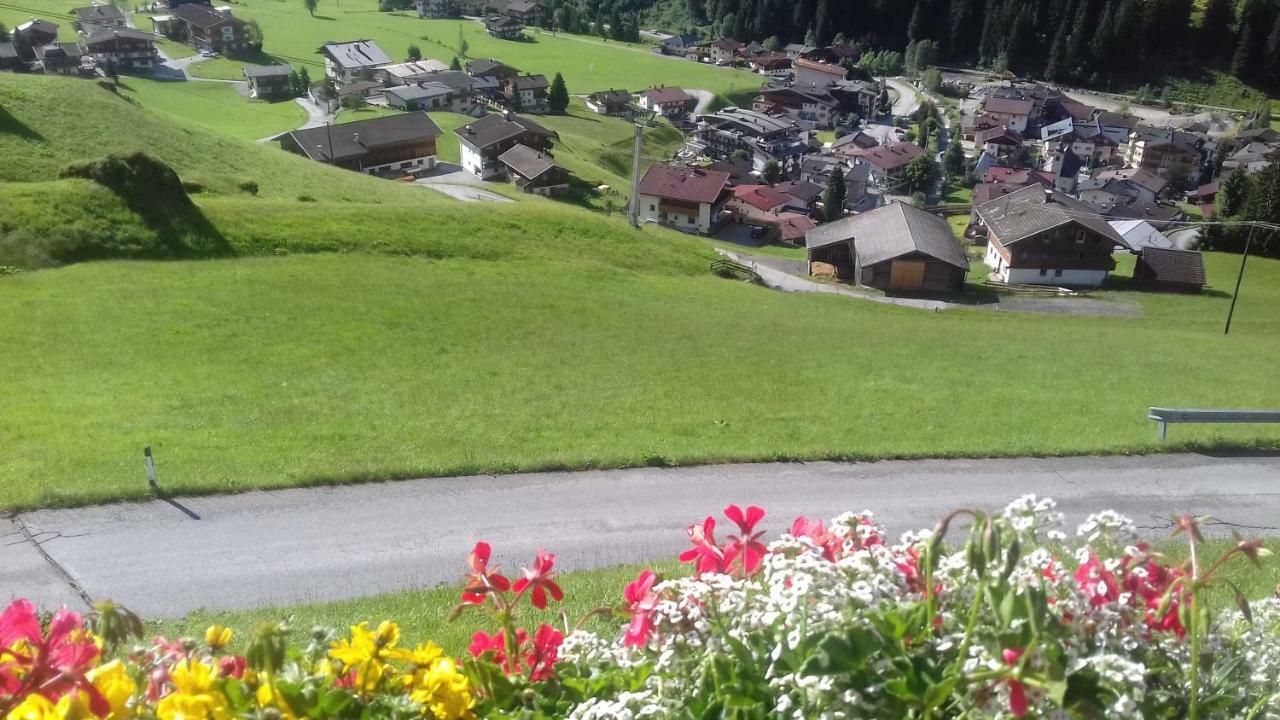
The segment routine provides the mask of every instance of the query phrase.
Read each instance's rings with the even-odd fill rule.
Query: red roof
[[[1020,100],[1008,98],[992,97],[987,99],[983,106],[984,111],[989,114],[1022,115],[1029,115],[1034,107],[1034,103],[1029,100]]]
[[[725,189],[729,179],[729,174],[725,172],[659,164],[653,164],[646,172],[639,186],[639,193],[665,198],[702,203],[714,203]]]
[[[781,241],[794,241],[803,239],[808,230],[815,228],[816,224],[810,218],[798,213],[787,212],[777,214],[773,219],[779,229]]]
[[[793,60],[793,67],[813,70],[829,74],[844,79],[849,72],[841,66],[800,58]]]
[[[767,185],[739,185],[732,190],[736,199],[749,204],[761,210],[767,211],[785,204],[789,200],[788,196]]]
[[[1002,126],[981,131],[976,134],[976,142],[983,144],[992,143],[1017,146],[1023,144],[1023,138],[1021,134],[1014,130],[1006,126]]]
[[[911,142],[901,142],[886,146],[878,146],[870,148],[860,148],[848,154],[864,159],[868,163],[885,170],[892,170],[906,165],[919,156],[926,154],[926,150]]]
[[[665,104],[678,102],[685,103],[694,99],[691,95],[681,88],[677,87],[655,87],[640,93],[645,96],[651,103],[658,104]]]

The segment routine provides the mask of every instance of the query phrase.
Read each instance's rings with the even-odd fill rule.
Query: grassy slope
[[[236,92],[228,82],[163,82],[130,77],[120,79],[121,95],[146,109],[163,113],[184,125],[195,124],[207,130],[244,140],[253,140],[291,130],[301,125],[307,118],[305,111],[295,103],[287,100],[271,102],[250,100]]]
[[[220,491],[367,478],[551,468],[748,459],[1029,454],[1144,451],[1159,448],[1144,410],[1151,405],[1274,407],[1280,403],[1271,363],[1280,347],[1280,262],[1253,262],[1231,336],[1220,335],[1226,297],[1142,296],[1144,319],[1052,316],[966,311],[931,314],[832,297],[782,294],[701,275],[670,274],[678,266],[696,272],[706,260],[692,253],[682,266],[677,250],[645,233],[599,238],[599,231],[566,227],[559,236],[512,219],[486,218],[486,231],[459,250],[444,238],[439,250],[474,257],[523,254],[530,262],[426,262],[356,254],[170,264],[100,263],[4,278],[0,295],[0,335],[17,339],[0,358],[0,375],[11,380],[0,402],[0,429],[10,449],[0,461],[0,506],[47,505],[146,495],[136,464],[139,447],[155,446],[166,487],[178,491]],[[1266,426],[1178,426],[1166,448],[1224,441],[1276,444],[1276,430]],[[1216,289],[1229,285],[1235,258],[1209,255],[1210,280]],[[289,242],[297,233],[268,216],[261,224]],[[253,223],[240,207],[227,209],[245,224]],[[341,206],[319,225],[342,221]],[[614,265],[590,262],[606,253]],[[543,262],[558,255],[575,262]]]
[[[465,654],[472,634],[478,630],[493,631],[487,617],[477,613],[466,613],[453,623],[446,619],[457,603],[459,590],[455,585],[433,588],[374,596],[353,600],[234,612],[196,612],[180,620],[153,624],[154,631],[169,636],[201,637],[208,624],[219,623],[241,631],[235,641],[244,643],[247,631],[258,622],[287,620],[296,642],[305,642],[306,633],[316,625],[345,630],[346,626],[365,620],[374,624],[387,618],[400,622],[407,645],[432,640],[454,655]],[[648,566],[638,565],[568,573],[560,577],[566,596],[564,603],[542,612],[532,611],[523,617],[528,626],[543,621],[559,625],[559,613],[562,608],[571,622],[600,607],[615,607],[623,602],[623,589],[645,566],[656,570],[663,577],[673,577],[689,572],[671,559]],[[1250,601],[1269,597],[1280,580],[1280,563],[1272,556],[1259,572],[1239,557],[1225,568],[1225,577],[1235,582]],[[1210,591],[1210,603],[1226,611],[1234,607],[1233,596],[1225,585]],[[605,634],[617,632],[626,621],[593,619],[586,627]],[[1200,549],[1202,556],[1213,557],[1231,547],[1229,542],[1211,541]],[[1185,557],[1185,549],[1180,543],[1160,544],[1176,563]],[[1280,553],[1280,541],[1270,540],[1268,547]]]

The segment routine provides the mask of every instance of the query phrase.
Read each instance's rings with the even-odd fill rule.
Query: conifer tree
[[[557,72],[554,77],[548,92],[547,100],[550,108],[553,114],[564,114],[569,104],[570,98],[563,78],[561,73]]]
[[[1211,59],[1220,55],[1223,48],[1230,36],[1231,24],[1234,14],[1234,0],[1208,0],[1204,10],[1197,40],[1197,46],[1199,53],[1202,57]]]
[[[1248,77],[1253,63],[1253,46],[1254,40],[1252,26],[1247,24],[1242,27],[1232,60],[1230,70],[1234,76],[1242,78]]]

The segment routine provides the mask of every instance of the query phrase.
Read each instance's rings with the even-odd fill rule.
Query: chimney
[[[361,143],[360,140],[360,136],[358,132],[353,132],[353,142],[358,145],[362,144]]]
[[[1053,191],[1046,187],[1044,192],[1045,198],[1045,203],[1048,204],[1055,202]]]

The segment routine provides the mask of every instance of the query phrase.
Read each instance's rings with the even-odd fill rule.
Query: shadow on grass
[[[19,120],[10,113],[2,106],[0,106],[0,134],[11,134],[27,140],[44,141],[45,137],[29,126]]]

